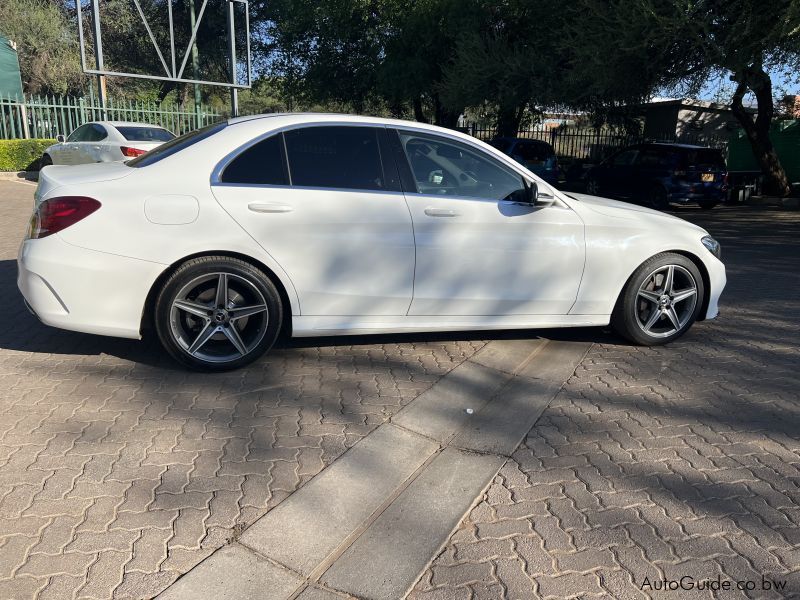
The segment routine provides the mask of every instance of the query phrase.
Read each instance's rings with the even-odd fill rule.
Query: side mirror
[[[60,143],[64,143],[66,140],[65,136],[62,134],[58,134],[56,137],[57,142]]]

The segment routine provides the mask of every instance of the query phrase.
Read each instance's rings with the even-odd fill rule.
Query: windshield
[[[144,142],[166,142],[175,138],[175,135],[163,128],[159,127],[129,126],[116,126],[116,128],[123,136],[127,141]]]
[[[126,162],[128,166],[137,168],[149,166],[190,146],[219,132],[227,126],[227,122],[221,122],[188,133],[170,140],[138,157]]]

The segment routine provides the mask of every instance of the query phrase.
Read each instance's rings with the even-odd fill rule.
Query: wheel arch
[[[620,289],[614,307],[615,311],[623,297],[623,295],[631,279],[638,269],[646,262],[656,256],[669,253],[676,254],[683,256],[690,260],[698,269],[701,275],[703,283],[703,296],[700,302],[700,310],[696,320],[699,321],[705,320],[710,299],[710,279],[708,271],[702,260],[696,255],[689,251],[677,249],[669,249],[654,254],[635,266],[630,272]]]
[[[190,260],[203,257],[216,256],[234,258],[248,263],[262,270],[275,286],[279,294],[283,308],[283,320],[281,328],[282,334],[291,336],[292,318],[292,303],[285,285],[278,275],[267,265],[251,256],[236,252],[219,250],[221,251],[204,251],[185,256],[170,264],[156,279],[151,286],[145,300],[140,325],[140,332],[153,329],[153,316],[156,298],[163,284],[181,265]]]

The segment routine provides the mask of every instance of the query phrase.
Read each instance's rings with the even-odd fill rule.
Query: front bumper
[[[145,301],[153,283],[166,266],[159,264],[81,248],[67,243],[56,234],[42,239],[26,240],[21,245],[18,256],[18,286],[29,309],[45,324],[64,329],[102,335],[139,339],[141,322]]]
[[[726,272],[724,264],[713,256],[711,256],[704,261],[709,276],[708,307],[704,316],[705,319],[715,319],[719,314],[719,300],[727,282]]]

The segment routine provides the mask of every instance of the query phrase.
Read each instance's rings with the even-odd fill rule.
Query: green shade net
[[[18,97],[22,99],[23,92],[18,58],[16,50],[11,46],[9,40],[0,33],[0,97]]]

